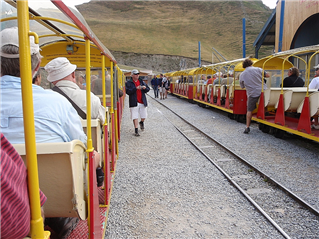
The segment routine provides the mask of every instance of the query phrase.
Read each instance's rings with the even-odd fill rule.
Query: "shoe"
[[[250,128],[249,127],[245,129],[244,134],[248,134],[250,132]]]
[[[96,169],[97,185],[99,187],[101,187],[103,185],[104,179],[104,174],[103,169],[99,167],[99,168]]]
[[[139,122],[140,128],[142,130],[144,130],[144,122],[142,121]]]
[[[139,136],[141,135],[137,132],[136,131],[135,136]]]
[[[78,224],[79,220],[78,218],[72,217],[68,218],[64,217],[58,217],[54,218],[45,218],[45,225],[49,227],[52,230],[50,230],[52,233],[50,238],[55,239],[64,239],[68,237],[76,226]]]
[[[313,124],[312,123],[311,128],[315,129],[319,129],[319,125],[315,125]]]

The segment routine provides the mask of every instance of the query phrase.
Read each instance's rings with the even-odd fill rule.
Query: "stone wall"
[[[163,72],[178,71],[176,70],[198,67],[198,59],[192,58],[188,58],[180,56],[160,55],[143,54],[122,52],[113,51],[112,53],[116,60],[118,64],[136,67],[154,71],[157,72]],[[202,61],[201,64],[206,65],[211,64],[211,62]]]

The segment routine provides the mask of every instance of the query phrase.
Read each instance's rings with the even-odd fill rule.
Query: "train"
[[[266,81],[267,89],[262,89],[257,108],[253,113],[253,121],[258,122],[260,130],[265,133],[273,133],[275,137],[282,138],[286,132],[306,138],[319,143],[318,115],[319,117],[319,93],[318,89],[309,89],[309,83],[316,73],[314,68],[319,51],[319,45],[313,45],[275,53],[261,59],[251,58],[253,66],[262,68],[264,73],[265,71],[270,74],[269,78],[262,78]],[[209,106],[227,112],[230,119],[234,119],[240,122],[245,122],[245,117],[247,109],[247,101],[246,90],[241,88],[239,82],[239,75],[244,71],[242,64],[245,58],[241,58],[235,60],[222,62],[201,67],[170,72],[165,74],[171,80],[171,94],[203,106]],[[300,75],[304,81],[304,87],[283,87],[283,81],[287,74],[288,70],[295,66],[299,66]],[[212,78],[216,76],[215,83],[205,84],[202,79]]]
[[[27,167],[31,216],[30,231],[31,238],[50,238],[51,233],[50,229],[44,229],[40,210],[39,187],[47,198],[44,211],[45,217],[74,217],[79,218],[79,223],[67,238],[104,238],[106,227],[114,175],[116,171],[116,164],[119,154],[118,146],[124,98],[119,96],[119,91],[124,90],[125,77],[112,54],[101,42],[92,31],[80,13],[70,1],[52,0],[39,1],[33,0],[27,1],[1,0],[1,30],[18,26],[20,63],[22,100],[23,108],[25,144],[13,144],[13,146],[23,159]],[[59,57],[64,57],[77,66],[75,73],[85,78],[86,88],[87,118],[81,120],[83,130],[87,136],[87,141],[86,145],[78,139],[70,142],[42,143],[36,143],[33,100],[30,47],[30,36],[34,37],[34,41],[39,44],[42,56],[40,69],[53,59]],[[106,111],[105,116],[105,122],[101,122],[97,119],[91,119],[91,81],[93,75],[97,79],[96,84],[100,84],[101,93],[94,92],[99,98]],[[104,187],[98,187],[96,181],[96,173],[93,160],[94,150],[98,151],[101,156],[104,174]],[[47,81],[47,74],[42,70],[42,81],[41,86],[50,90],[53,85]]]

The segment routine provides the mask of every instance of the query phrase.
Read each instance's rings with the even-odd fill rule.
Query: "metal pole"
[[[284,20],[285,4],[285,0],[282,0],[281,3],[280,21],[279,37],[278,52],[281,52],[282,50],[282,44],[283,36]]]
[[[201,67],[201,44],[199,40],[198,45],[199,51],[198,49],[199,55],[198,54],[199,61],[199,67]]]
[[[246,58],[246,37],[245,33],[246,23],[245,18],[242,19],[243,27],[243,58]]]

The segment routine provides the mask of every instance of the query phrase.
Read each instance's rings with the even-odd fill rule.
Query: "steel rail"
[[[265,178],[278,186],[285,192],[298,202],[317,216],[319,216],[319,210],[315,208],[307,202],[295,194],[283,185],[278,182],[274,179],[269,176],[264,172],[256,166],[253,165],[245,159],[239,155],[229,149],[229,148],[210,136],[189,122],[181,116],[177,114],[177,113],[173,111],[165,105],[158,101],[157,102],[169,110],[184,121],[185,122],[193,127],[208,138],[210,139],[236,157],[253,169]],[[152,96],[148,96],[150,97],[154,100],[155,100]]]
[[[316,215],[319,215],[319,211],[314,208],[309,204],[305,201],[296,195],[284,186],[279,183],[273,179],[261,170],[254,166],[242,157],[238,155],[234,152],[229,149],[229,148],[207,134],[178,114],[162,103],[156,100],[152,96],[148,96],[167,109],[186,123],[192,127],[197,131],[221,147],[241,161],[241,162],[245,164],[256,171],[260,175],[277,186],[295,200],[310,211]],[[288,234],[264,211],[237,183],[213,160],[198,146],[187,136],[172,122],[164,115],[163,115],[182,135],[214,165],[227,179],[230,182],[248,199],[251,203],[270,223],[286,238],[290,238]]]

